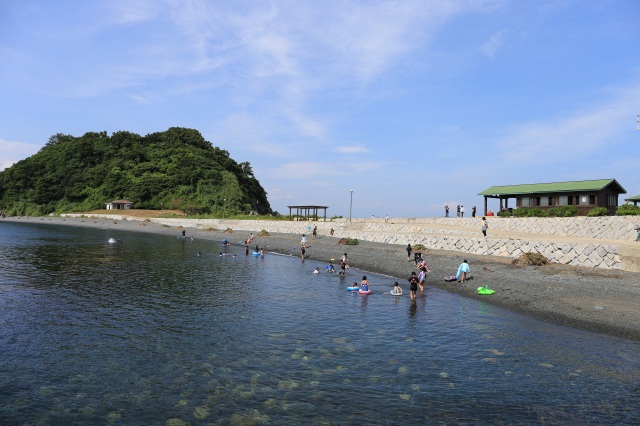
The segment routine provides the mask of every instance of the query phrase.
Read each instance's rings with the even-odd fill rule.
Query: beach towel
[[[466,263],[462,263],[459,267],[457,272],[456,275],[456,280],[459,280],[462,273],[462,272],[469,273],[470,271],[469,265]]]
[[[444,281],[448,282],[452,282],[457,280],[456,277],[457,276],[445,276],[444,279]]]

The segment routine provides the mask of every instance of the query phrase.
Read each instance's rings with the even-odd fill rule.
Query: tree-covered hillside
[[[142,136],[124,131],[114,133],[109,137],[106,132],[91,132],[79,137],[61,134],[54,135],[38,153],[0,172],[0,209],[11,215],[41,215],[53,212],[86,211],[105,208],[107,202],[117,199],[126,199],[134,203],[134,209],[177,209],[192,213],[249,213],[270,214],[271,210],[265,191],[255,177],[249,162],[238,163],[231,159],[227,151],[213,146],[195,129],[171,128],[166,131]]]

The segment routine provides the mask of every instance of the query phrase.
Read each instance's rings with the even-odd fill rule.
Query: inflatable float
[[[367,290],[359,289],[358,291],[360,294],[367,295],[371,294],[371,290]]]
[[[361,289],[357,286],[350,286],[352,287],[347,287],[347,291],[358,291]]]
[[[485,295],[490,295],[495,293],[495,291],[493,290],[488,288],[488,286],[483,286],[485,287],[478,287],[478,294]]]
[[[117,243],[117,240],[113,238],[110,238],[108,241],[108,243],[113,244]]]
[[[260,252],[253,252],[252,255],[255,256],[260,256]]]
[[[391,289],[390,294],[394,296],[399,296],[403,294],[402,289],[399,289],[401,290],[397,293],[396,294],[393,289],[392,291]]]

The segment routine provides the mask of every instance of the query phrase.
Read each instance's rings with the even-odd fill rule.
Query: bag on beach
[[[444,279],[444,281],[448,282],[452,282],[457,280],[456,277],[457,276],[445,276]]]

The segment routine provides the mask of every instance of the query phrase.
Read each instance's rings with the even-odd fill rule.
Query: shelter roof
[[[132,204],[134,203],[128,200],[114,200],[109,203],[126,204]]]
[[[293,206],[287,206],[288,208],[311,209],[326,209],[330,207],[326,206],[308,205],[297,205]]]
[[[625,201],[640,201],[640,195],[635,195],[637,196],[633,196],[625,199]]]
[[[511,196],[528,194],[541,193],[575,192],[592,191],[601,190],[613,184],[612,191],[619,193],[626,193],[626,190],[614,179],[599,179],[597,180],[590,180],[546,183],[499,186],[493,186],[478,194],[479,195],[499,197],[497,196]]]

